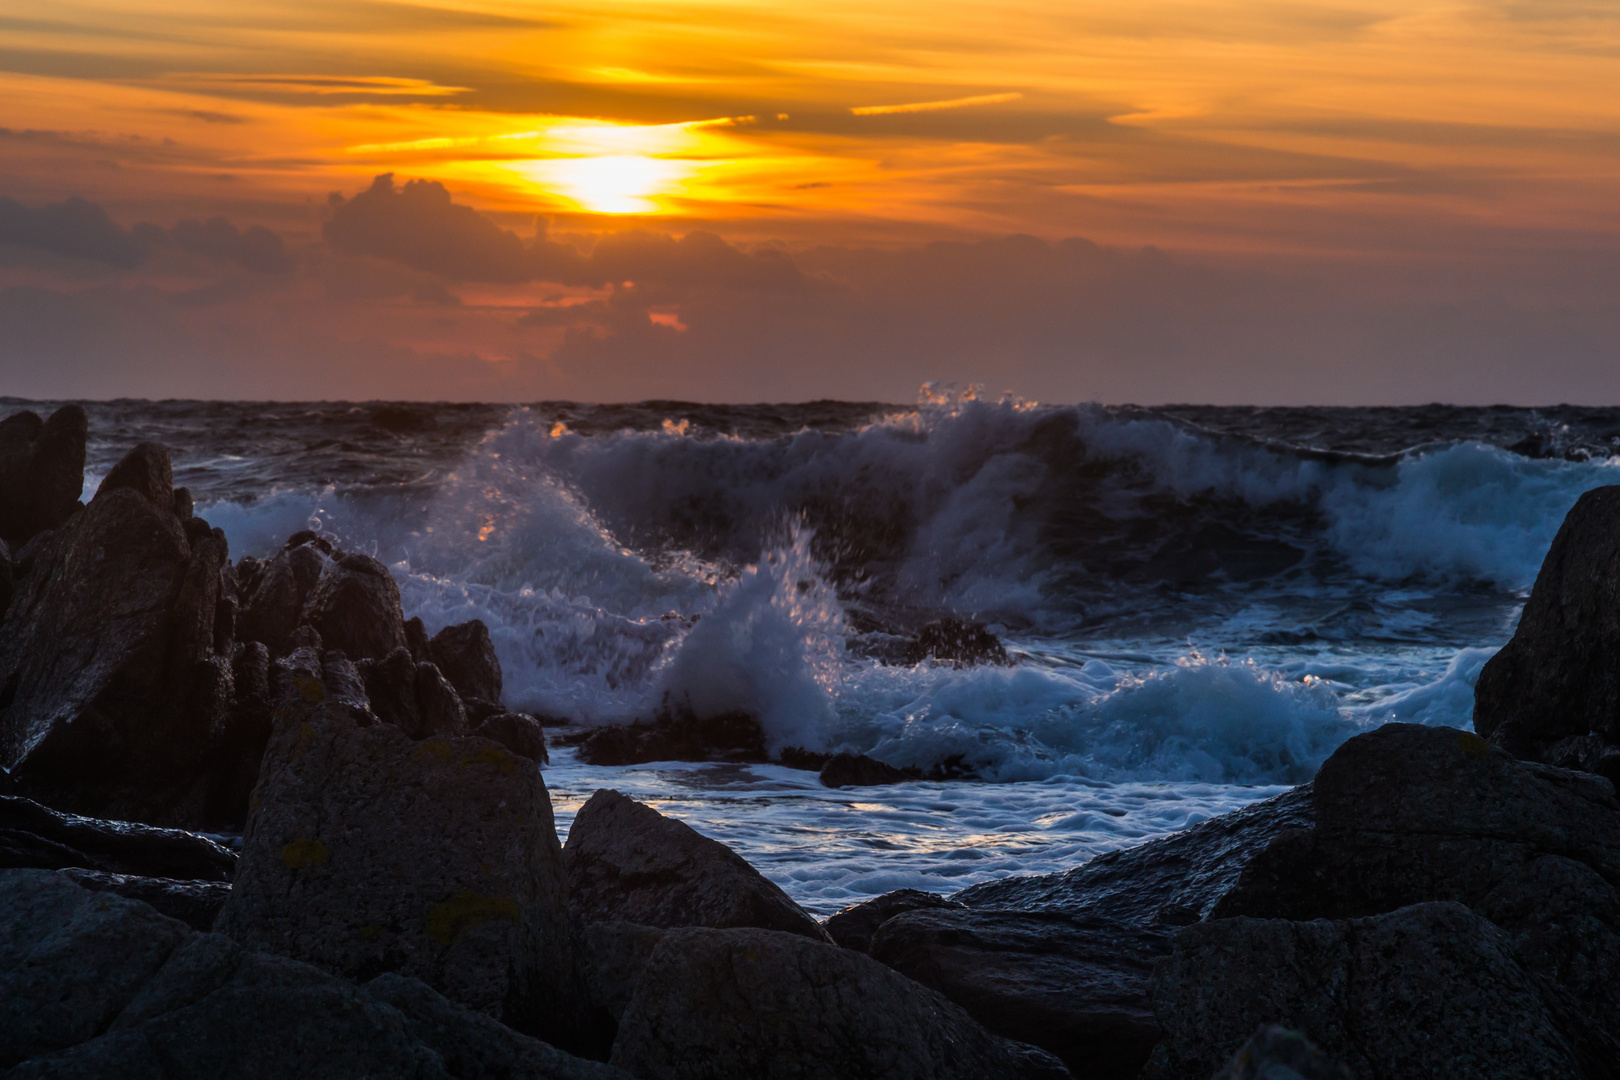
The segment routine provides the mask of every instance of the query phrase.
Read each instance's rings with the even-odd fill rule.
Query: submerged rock
[[[25,867],[48,869],[75,867],[116,874],[227,883],[233,878],[238,856],[206,837],[181,830],[157,828],[130,822],[100,820],[61,813],[24,798],[0,796],[0,867]]]
[[[54,411],[47,421],[30,411],[19,412],[0,422],[0,540],[16,550],[40,533],[57,528],[77,510],[82,493],[88,420],[83,407],[68,404]]]
[[[1138,1074],[1160,1034],[1147,995],[1147,982],[1155,960],[1169,949],[1169,934],[1093,919],[1078,919],[1056,913],[935,909],[914,910],[885,921],[870,942],[871,957],[948,997],[995,1034],[1038,1046],[1058,1057],[1076,1074],[1107,1080],[1130,1080]]]
[[[850,786],[871,786],[906,782],[921,778],[921,772],[908,772],[864,755],[845,752],[833,755],[820,769],[819,779],[823,786],[834,788]]]
[[[728,713],[703,719],[689,714],[678,715],[666,714],[653,721],[600,727],[588,734],[579,745],[578,758],[587,764],[612,766],[674,760],[763,763],[770,760],[763,729],[756,718],[744,713]]]
[[[850,1077],[882,1077],[886,1080],[973,1080],[1059,1078],[1069,1075],[1056,1060],[1035,1049],[993,1037],[950,1001],[856,952],[792,935],[757,929],[688,929],[668,932],[656,948],[623,1015],[611,1062],[643,1080],[776,1080],[845,1080]]]
[[[271,739],[244,840],[242,860],[217,928],[248,945],[307,961],[349,978],[368,978],[389,970],[421,978],[450,998],[527,1032],[566,1034],[573,983],[560,852],[546,789],[536,765],[485,739],[413,739],[383,723],[361,728],[340,710],[320,705],[290,711]]]
[[[776,886],[726,846],[615,791],[603,788],[592,795],[575,817],[563,855],[567,875],[569,903],[575,919],[628,921],[655,927],[755,927],[785,932],[824,942],[830,940],[819,924]]]
[[[970,907],[1062,912],[1073,916],[1093,916],[1141,927],[1185,924],[1207,916],[1223,895],[1236,886],[1243,868],[1285,830],[1311,826],[1315,819],[1314,787],[1307,783],[1274,797],[1137,846],[1105,853],[1074,869],[1056,874],[1005,878],[970,887],[952,897]]]
[[[914,889],[903,889],[893,891],[844,909],[825,920],[824,928],[836,944],[861,952],[868,952],[872,938],[880,926],[896,916],[912,911],[933,909],[966,910],[966,906],[959,901],[937,894]]]
[[[1620,647],[1620,485],[1586,491],[1568,513],[1543,562],[1512,639],[1481,670],[1475,689],[1474,728],[1480,735],[1520,756],[1539,757],[1543,747],[1563,739],[1597,733],[1608,743],[1620,743],[1620,668],[1613,659]]]
[[[948,616],[923,626],[914,640],[906,646],[901,658],[905,664],[916,664],[928,659],[951,663],[957,666],[981,664],[1009,665],[1010,661],[1003,645],[984,625]]]
[[[1356,1076],[1420,1076],[1436,1078],[1590,1078],[1614,1076],[1615,1043],[1543,994],[1542,983],[1522,970],[1501,930],[1458,903],[1429,903],[1362,920],[1300,922],[1243,918],[1215,920],[1181,930],[1171,955],[1154,970],[1150,994],[1165,1035],[1142,1074],[1143,1080],[1204,1080],[1222,1066],[1260,1024],[1279,1023],[1300,1031]]]

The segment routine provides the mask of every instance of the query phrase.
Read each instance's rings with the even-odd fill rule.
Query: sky
[[[1620,404],[1620,1],[1362,2],[1087,0],[599,3],[193,0],[0,2],[0,396],[522,400],[912,400],[925,380],[1040,400],[1285,404]]]

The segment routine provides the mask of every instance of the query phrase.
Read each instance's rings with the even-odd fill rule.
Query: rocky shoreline
[[[136,446],[82,505],[85,414],[71,405],[45,420],[26,412],[0,422],[0,930],[0,1077],[51,1077],[794,1078],[1142,1077],[1147,1078],[1620,1077],[1620,727],[1620,488],[1584,495],[1556,538],[1514,639],[1480,676],[1474,732],[1392,723],[1344,742],[1308,785],[1057,875],[1002,879],[946,897],[902,889],[818,922],[729,848],[612,790],[597,791],[559,844],[545,781],[547,722],[503,708],[500,665],[481,622],[434,634],[402,613],[397,585],[379,561],[299,532],[272,558],[230,560],[224,535],[197,516],[162,447]],[[746,717],[662,717],[593,738],[601,758],[678,751],[707,759],[764,752]],[[909,775],[868,758],[797,759],[832,784],[893,783]],[[966,662],[1004,662],[976,630],[946,627],[928,655],[971,646]]]

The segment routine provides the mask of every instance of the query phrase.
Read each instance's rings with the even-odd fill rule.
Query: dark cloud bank
[[[1211,266],[1157,252],[1016,237],[889,250],[741,248],[705,231],[674,237],[642,229],[601,235],[590,247],[507,232],[435,183],[383,178],[352,198],[332,197],[321,243],[293,252],[275,233],[218,219],[124,228],[82,198],[34,209],[0,198],[0,250],[105,266],[105,279],[76,289],[42,280],[0,289],[0,392],[27,396],[312,398],[789,400],[819,397],[908,400],[922,380],[980,382],[1038,399],[1283,403],[1620,401],[1620,251],[1544,247],[1433,260],[1421,266],[1256,262],[1247,269]],[[556,297],[524,310],[460,302],[481,287],[549,283]],[[158,287],[152,268],[184,254],[219,278],[200,288]]]

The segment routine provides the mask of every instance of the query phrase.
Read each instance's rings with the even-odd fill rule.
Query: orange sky
[[[372,0],[106,0],[0,4],[0,194],[32,210],[76,194],[104,208],[119,227],[226,216],[235,228],[266,226],[288,245],[291,276],[245,276],[173,240],[151,247],[137,270],[10,253],[0,235],[0,289],[159,288],[190,333],[206,320],[181,304],[224,303],[248,324],[279,329],[292,305],[324,313],[321,334],[415,357],[473,357],[483,394],[518,369],[505,395],[635,396],[681,389],[669,366],[624,367],[608,382],[581,381],[562,342],[629,340],[609,284],[563,288],[541,276],[456,274],[364,245],[339,251],[325,241],[337,192],[352,198],[380,174],[432,182],[527,243],[537,230],[588,253],[599,236],[639,229],[676,237],[705,229],[743,252],[788,251],[805,278],[863,299],[884,280],[895,293],[860,316],[912,349],[963,305],[946,294],[986,295],[986,282],[1043,280],[1031,248],[1016,271],[995,269],[1004,237],[1079,238],[1128,252],[1155,246],[1185,265],[1270,276],[1176,285],[1180,315],[1148,314],[1127,336],[1136,357],[1168,321],[1189,327],[1151,383],[1138,361],[1069,359],[1089,349],[1059,329],[1077,306],[1055,291],[1035,319],[1039,343],[1003,348],[1005,304],[928,375],[992,380],[1009,370],[1042,396],[1327,398],[1309,347],[1266,336],[1300,301],[1280,298],[1306,273],[1373,306],[1339,310],[1337,341],[1401,323],[1378,303],[1541,304],[1509,338],[1544,352],[1549,304],[1610,304],[1609,267],[1620,254],[1620,4],[1610,0],[1380,2],[836,0],[806,6],[727,0],[536,4],[513,0],[406,3]],[[777,358],[791,353],[734,306],[723,314],[670,284],[635,294],[636,326],[680,334],[694,364],[699,341]],[[938,240],[978,243],[973,265],[919,300],[864,248],[901,253]],[[1232,357],[1268,356],[1269,374],[1231,383],[1190,366],[1191,342],[1241,307],[1252,321],[1228,343]],[[1422,389],[1369,382],[1363,397],[1529,393],[1441,367]],[[929,364],[920,359],[882,383],[851,374],[781,381],[781,393],[891,394]],[[1587,333],[1564,396],[1586,392],[1608,330]],[[1415,342],[1458,314],[1432,312],[1403,334]],[[570,329],[554,312],[578,302],[599,321]],[[818,325],[847,333],[852,311],[817,312]],[[1246,288],[1204,325],[1192,315]],[[546,313],[517,326],[508,315],[538,306]],[[733,373],[698,385],[726,395]]]
[[[156,214],[324,195],[384,171],[441,180],[483,209],[521,214],[611,211],[727,226],[732,234],[819,239],[1020,232],[1192,249],[1319,252],[1398,248],[1412,218],[1437,226],[1614,231],[1620,139],[1620,5],[1572,3],[937,2],[532,4],[502,0],[435,5],[345,0],[232,3],[114,0],[104,3],[0,4],[0,92],[8,128],[56,131],[124,169],[118,180],[79,176],[75,185]],[[80,159],[41,155],[12,182],[47,194]]]

